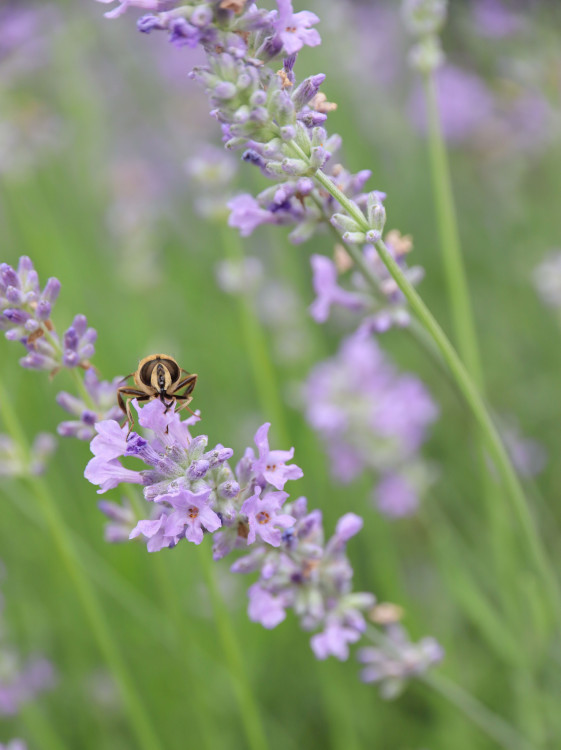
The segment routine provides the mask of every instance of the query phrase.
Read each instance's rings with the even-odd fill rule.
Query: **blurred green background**
[[[0,259],[14,265],[21,254],[31,256],[42,280],[56,275],[63,285],[53,318],[61,331],[81,312],[98,331],[95,364],[105,379],[133,371],[139,359],[154,351],[169,352],[199,377],[193,406],[202,410],[201,431],[241,455],[260,423],[272,417],[259,405],[238,314],[238,300],[217,287],[216,266],[239,241],[233,231],[199,216],[193,205],[201,191],[184,166],[208,140],[220,142],[204,96],[186,75],[197,57],[167,44],[164,35],[138,36],[132,12],[116,22],[105,21],[101,3],[3,2],[0,18],[28,15],[26,31],[13,45],[0,39]],[[479,25],[475,2],[453,2],[443,40],[450,64],[475,77],[485,94],[457,78],[450,124],[450,156],[462,240],[489,392],[495,413],[544,446],[549,461],[530,491],[553,552],[557,549],[560,397],[559,313],[544,307],[532,283],[533,270],[560,242],[561,146],[561,14],[552,2],[513,5],[519,26],[506,36],[488,36]],[[267,228],[242,242],[246,253],[263,259],[265,279],[296,296],[289,313],[303,345],[283,342],[283,314],[263,322],[289,431],[304,477],[292,491],[323,511],[328,534],[339,516],[351,510],[365,517],[365,529],[349,547],[358,589],[401,604],[414,639],[431,633],[445,646],[443,670],[503,716],[532,728],[518,709],[539,690],[547,713],[558,701],[559,677],[537,687],[514,677],[463,591],[463,570],[472,565],[484,580],[487,544],[473,450],[466,437],[470,421],[452,388],[422,351],[398,330],[384,335],[381,344],[404,369],[418,373],[440,405],[441,417],[422,453],[439,467],[439,477],[417,516],[393,523],[381,517],[371,505],[371,476],[344,487],[331,480],[321,443],[304,421],[297,389],[315,363],[336,351],[346,322],[317,326],[306,311],[313,299],[308,255],[333,252],[327,234],[297,248],[287,243],[285,229]],[[201,723],[209,727],[215,748],[247,747],[202,576],[200,557],[211,553],[209,543],[160,552],[185,625],[178,645],[162,603],[154,562],[142,545],[106,545],[95,489],[82,478],[90,453],[87,444],[61,439],[46,476],[100,595],[113,632],[165,749],[201,745]],[[406,65],[408,42],[399,24],[398,3],[321,1],[305,6],[321,15],[322,47],[300,54],[298,75],[326,72],[325,94],[340,107],[329,118],[330,129],[344,136],[344,162],[353,170],[372,168],[370,186],[387,192],[388,226],[414,236],[413,262],[426,268],[420,293],[449,334],[449,310],[436,233],[426,146],[415,107],[416,78]],[[381,701],[375,687],[360,684],[355,661],[317,663],[293,616],[271,633],[246,619],[246,579],[229,574],[227,561],[218,564],[221,586],[236,629],[242,659],[258,699],[272,748],[375,748],[398,750],[485,750],[496,746],[445,701],[417,683],[395,702]],[[69,748],[134,748],[117,691],[101,660],[74,591],[28,489],[16,480],[3,479],[0,551],[7,573],[3,586],[9,632],[23,652],[41,651],[57,665],[58,687],[36,700],[36,708]],[[53,431],[65,416],[53,399],[59,390],[73,390],[67,372],[50,378],[18,367],[18,345],[1,340],[0,374],[30,439],[39,431]],[[0,723],[0,741],[18,735],[41,748],[41,717],[27,713]],[[241,163],[230,191],[264,189],[265,179]]]

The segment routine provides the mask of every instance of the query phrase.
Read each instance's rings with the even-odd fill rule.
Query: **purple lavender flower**
[[[495,39],[499,39],[511,36],[521,30],[523,26],[522,19],[518,16],[500,0],[476,0],[473,9],[473,17],[478,33],[483,36]]]
[[[347,291],[338,285],[338,270],[334,262],[322,255],[313,255],[310,260],[313,274],[313,283],[316,299],[310,307],[310,313],[316,322],[323,323],[328,319],[332,305],[337,305],[355,312],[365,312],[368,308],[369,300],[358,293]]]
[[[253,622],[258,622],[268,629],[273,629],[286,619],[286,608],[290,602],[281,595],[273,595],[256,583],[251,586],[248,590],[249,603],[248,606],[248,613],[249,619]]]
[[[259,455],[253,466],[253,470],[261,483],[269,483],[278,490],[282,490],[287,481],[299,479],[303,476],[303,471],[297,466],[293,464],[289,465],[286,462],[292,459],[294,455],[294,447],[288,451],[272,450],[269,449],[268,433],[270,427],[270,423],[266,423],[255,433],[255,443],[258,449]]]
[[[122,378],[117,377],[110,381],[100,381],[93,366],[84,372],[84,386],[90,398],[90,403],[86,404],[84,400],[64,391],[59,393],[56,398],[58,405],[78,419],[61,422],[56,429],[60,436],[73,437],[83,440],[91,440],[95,435],[95,423],[102,420],[117,420],[122,417],[122,413],[116,402],[116,392],[118,387],[122,382]]]
[[[233,452],[219,445],[213,451],[204,452],[208,441],[205,436],[191,437],[188,426],[198,419],[192,417],[182,422],[176,413],[165,413],[165,407],[155,400],[141,409],[133,402],[138,411],[140,425],[154,433],[150,442],[134,432],[127,441],[127,429],[111,419],[96,423],[97,436],[92,440],[91,447],[94,456],[87,465],[85,475],[88,480],[100,486],[99,492],[104,492],[123,482],[143,484],[145,497],[150,502],[156,502],[155,518],[139,521],[131,534],[133,538],[141,534],[150,539],[149,547],[152,551],[167,546],[173,546],[183,537],[198,544],[202,541],[202,527],[211,532],[220,527],[220,517],[212,510],[211,503],[230,503],[231,488],[235,486],[231,470],[224,464]],[[119,459],[134,456],[150,467],[139,472],[124,467]]]
[[[0,743],[0,750],[27,750],[27,746],[23,740],[19,739],[12,739],[6,744]]]
[[[302,11],[294,14],[291,0],[277,0],[278,8],[278,16],[275,25],[276,32],[282,43],[285,56],[291,56],[301,50],[303,46],[318,46],[321,42],[321,38],[317,30],[310,28],[319,22],[319,18],[315,14],[308,11]]]
[[[323,632],[315,635],[311,638],[311,643],[314,653],[318,659],[326,659],[330,654],[342,661],[348,659],[349,653],[349,644],[357,642],[361,638],[364,628],[358,629],[355,627],[347,627],[344,618],[340,617],[335,617],[328,621]]]
[[[153,552],[160,551],[161,549],[173,547],[179,542],[180,535],[168,535],[165,530],[168,518],[168,509],[161,510],[155,519],[139,521],[136,526],[130,533],[129,538],[134,539],[142,534],[147,540],[147,552]]]
[[[378,280],[379,286],[379,296],[374,298],[362,275],[355,271],[348,273],[353,264],[343,247],[339,247],[335,262],[323,256],[313,255],[311,259],[313,282],[316,298],[310,307],[310,312],[315,321],[321,324],[327,320],[333,307],[340,307],[360,315],[362,319],[361,330],[368,332],[381,333],[393,326],[404,327],[410,320],[405,299],[380,259],[376,250],[372,245],[364,245],[362,252],[365,263]],[[387,247],[399,264],[410,282],[417,285],[423,277],[424,273],[420,267],[407,267],[405,257],[413,247],[410,236],[403,237],[396,229],[387,233],[385,240]]]
[[[179,538],[183,536],[189,541],[199,544],[203,541],[203,528],[211,533],[217,530],[221,525],[220,517],[209,507],[209,500],[212,490],[208,488],[198,493],[194,493],[188,490],[181,490],[176,494],[161,495],[157,499],[158,503],[167,502],[173,509],[167,519],[164,532],[166,536]]]
[[[416,644],[412,643],[403,627],[398,622],[386,626],[386,635],[381,647],[366,647],[359,650],[358,655],[359,662],[364,665],[360,678],[367,683],[379,683],[381,696],[386,699],[393,699],[401,693],[408,679],[425,672],[432,666],[440,662],[444,655],[443,649],[433,637],[424,638]]]
[[[257,200],[252,196],[248,194],[242,194],[230,200],[227,205],[231,211],[228,223],[231,227],[238,228],[242,237],[246,237],[253,233],[256,228],[265,224],[277,223],[277,218],[274,213],[265,209],[261,208]]]
[[[128,500],[124,499],[120,505],[116,503],[104,500],[98,503],[98,507],[101,511],[110,521],[105,525],[104,534],[105,541],[109,543],[121,543],[129,540],[132,531],[136,525],[136,518]]]
[[[257,493],[243,502],[241,512],[246,515],[249,527],[247,539],[247,544],[254,544],[258,535],[261,540],[274,547],[279,547],[282,539],[282,533],[280,529],[288,529],[294,525],[295,520],[292,516],[278,512],[289,495],[284,492],[270,492],[261,497],[259,488]]]
[[[413,461],[426,437],[428,427],[437,417],[437,408],[422,383],[412,375],[400,375],[387,359],[375,341],[360,331],[344,341],[337,355],[315,367],[308,378],[304,393],[307,419],[324,441],[331,461],[331,470],[336,478],[344,482],[350,481],[367,469],[374,470],[387,479],[380,488],[382,498],[388,498],[388,477]]]
[[[346,542],[362,528],[362,519],[349,513],[338,522],[335,535],[325,545],[320,511],[314,511],[308,514],[305,499],[301,498],[286,508],[296,523],[282,535],[280,545],[271,550],[264,546],[258,547],[234,563],[231,571],[245,573],[260,570],[260,580],[250,588],[248,613],[250,618],[268,628],[274,627],[284,620],[287,608],[292,608],[298,614],[302,627],[307,630],[323,629],[311,638],[311,645],[318,659],[333,655],[340,659],[348,659],[348,644],[358,641],[367,626],[360,611],[372,607],[375,600],[371,594],[351,593],[352,570],[345,555]]]
[[[53,668],[50,662],[42,658],[34,658],[22,663],[21,659],[15,652],[4,649],[0,655],[2,669],[0,675],[0,716],[13,716],[19,712],[21,706],[29,702],[38,694],[53,687],[55,681]]]
[[[97,338],[97,332],[92,328],[87,326],[87,318],[83,315],[76,315],[71,326],[65,333],[63,339],[63,346],[64,348],[62,361],[65,367],[71,368],[79,366],[85,369],[91,366],[88,360],[95,354],[94,343]]]

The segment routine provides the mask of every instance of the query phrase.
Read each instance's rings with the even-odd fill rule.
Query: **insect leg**
[[[131,387],[121,387],[117,389],[117,397],[118,403],[122,411],[126,414],[129,425],[129,430],[127,434],[128,439],[134,425],[134,420],[130,408],[130,403],[132,398],[136,397],[138,401],[147,401],[150,397],[147,393]],[[125,403],[123,396],[128,397]]]
[[[177,408],[175,413],[178,413],[184,409],[186,409],[194,416],[198,416],[189,407],[188,409],[188,405],[192,400],[192,396],[175,396],[178,401],[183,400],[181,401],[185,401]]]
[[[182,389],[187,388],[182,396],[189,396],[193,391],[197,382],[198,374],[192,374],[180,381],[174,389],[173,392],[175,394]]]

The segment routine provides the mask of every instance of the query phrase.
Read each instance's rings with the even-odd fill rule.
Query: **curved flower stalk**
[[[96,330],[88,326],[85,315],[76,315],[70,327],[60,337],[50,317],[61,287],[60,281],[52,276],[41,290],[38,275],[30,258],[22,256],[16,269],[5,263],[0,264],[0,326],[8,340],[20,342],[28,352],[19,362],[24,368],[48,372],[51,377],[63,369],[71,370],[78,381],[80,397],[63,391],[57,395],[57,401],[61,407],[74,416],[75,420],[62,422],[57,429],[59,435],[76,437],[88,441],[94,434],[93,423],[104,418],[117,418],[120,414],[115,395],[120,378],[115,378],[112,382],[100,381],[90,361],[95,352]],[[83,371],[83,379],[79,376],[79,371]],[[42,447],[39,454],[45,453]]]
[[[342,660],[349,658],[349,645],[359,640],[367,627],[364,614],[374,606],[373,594],[352,592],[353,571],[346,556],[346,543],[362,528],[362,519],[350,512],[339,520],[332,538],[325,542],[320,510],[308,511],[306,499],[301,497],[289,503],[285,484],[303,476],[302,470],[291,461],[295,452],[271,449],[268,437],[270,423],[265,423],[256,431],[254,448],[248,448],[233,471],[229,463],[234,451],[219,444],[209,451],[206,435],[192,436],[190,429],[196,419],[181,420],[178,414],[166,411],[160,402],[154,401],[141,408],[133,401],[141,427],[151,432],[147,439],[134,432],[127,441],[127,428],[109,419],[96,424],[97,435],[90,444],[94,456],[87,465],[84,476],[103,493],[122,484],[139,484],[152,508],[151,517],[138,521],[129,538],[144,537],[150,553],[172,547],[186,540],[199,545],[206,535],[213,535],[213,557],[220,560],[234,550],[247,551],[230,568],[235,573],[259,573],[259,580],[249,588],[248,614],[251,620],[271,629],[284,620],[288,609],[294,610],[304,630],[315,632],[310,642],[317,659],[333,655]],[[140,458],[141,470],[124,467],[121,458]]]
[[[276,184],[254,197],[246,193],[230,200],[230,224],[246,237],[263,224],[291,226],[290,240],[296,244],[307,240],[322,226],[331,224],[345,243],[362,244],[380,240],[384,222],[383,193],[364,190],[371,173],[368,169],[353,175],[334,157],[341,144],[340,136],[328,134],[324,127],[329,113],[337,107],[319,90],[326,77],[322,74],[312,75],[298,83],[294,71],[298,52],[305,46],[317,46],[321,40],[314,27],[320,19],[308,12],[294,13],[291,0],[278,0],[278,10],[268,11],[244,0],[185,3],[130,0],[105,15],[114,19],[131,6],[156,11],[139,19],[138,27],[141,32],[166,31],[175,46],[204,47],[208,65],[195,67],[190,75],[205,87],[213,108],[211,113],[220,123],[226,148],[242,150],[242,159],[255,166]],[[394,322],[404,325],[407,317],[395,310],[397,299],[401,309],[405,306],[404,299],[373,250],[366,248],[364,252],[378,296],[377,312],[381,315],[374,328],[385,329]],[[366,232],[344,211],[340,201],[315,178],[320,168],[325,174],[325,178],[368,216],[370,227]],[[396,255],[405,268],[404,252],[396,247]],[[422,274],[415,268],[410,279],[416,283]],[[389,313],[380,314],[388,306]]]

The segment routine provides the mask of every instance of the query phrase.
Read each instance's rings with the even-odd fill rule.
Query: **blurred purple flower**
[[[361,673],[361,679],[367,683],[379,683],[382,697],[389,700],[395,698],[402,692],[407,680],[416,675],[424,673],[432,666],[439,663],[444,655],[444,650],[433,637],[424,638],[416,644],[411,642],[403,626],[397,623],[392,623],[385,628],[386,635],[381,645],[377,647],[367,647],[360,649],[357,656],[359,661],[364,667]]]
[[[459,143],[476,134],[494,114],[494,99],[483,80],[473,73],[447,63],[436,71],[435,76],[439,114],[444,137],[451,143]],[[414,127],[424,135],[427,131],[425,95],[419,82],[412,94],[409,104],[409,111]]]
[[[122,412],[116,401],[118,386],[122,384],[122,378],[117,377],[110,381],[100,381],[94,367],[89,367],[84,374],[84,387],[90,398],[91,402],[87,405],[83,399],[67,392],[60,392],[56,398],[58,404],[65,410],[77,418],[71,421],[64,421],[58,425],[57,430],[58,434],[64,437],[73,437],[83,440],[91,440],[96,434],[94,424],[104,419],[117,420],[122,417]],[[90,408],[93,403],[94,409]]]
[[[278,220],[275,214],[262,208],[254,197],[248,194],[241,194],[230,200],[227,205],[231,212],[228,221],[229,226],[238,228],[242,237],[246,237],[253,233],[256,228],[265,224],[274,223]]]
[[[500,0],[476,0],[473,4],[473,17],[477,30],[480,35],[495,39],[511,36],[521,30],[523,26],[522,18]]]
[[[53,687],[55,680],[53,665],[45,659],[41,658],[30,659],[22,665],[18,656],[13,652],[4,650],[0,655],[2,663],[2,671],[0,675],[0,716],[12,716],[18,713],[21,707],[33,699],[38,694]]]
[[[403,476],[395,473],[390,473],[381,477],[375,489],[375,496],[377,507],[382,514],[393,518],[398,518],[414,514],[418,508],[419,502],[418,490]]]
[[[110,521],[105,525],[104,534],[105,541],[109,543],[120,543],[128,541],[131,533],[136,524],[136,518],[128,500],[124,499],[120,505],[116,503],[104,500],[98,503],[98,507],[101,511]]]
[[[324,442],[331,461],[331,471],[336,478],[345,482],[351,481],[365,469],[372,469],[384,475],[394,472],[414,459],[426,438],[429,425],[437,418],[438,410],[423,384],[415,376],[399,374],[374,340],[363,333],[359,332],[344,340],[337,356],[318,364],[309,375],[304,392],[307,418]]]

